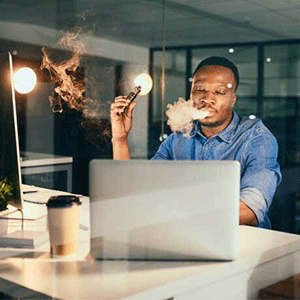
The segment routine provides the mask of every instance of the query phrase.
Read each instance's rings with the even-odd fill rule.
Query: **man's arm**
[[[248,140],[244,155],[245,159],[244,164],[245,168],[242,170],[241,185],[240,199],[255,215],[258,227],[271,228],[271,225],[267,213],[271,204],[277,186],[280,181],[281,177],[280,169],[277,160],[278,147],[276,139],[264,127],[260,126],[256,131],[253,138]],[[240,223],[247,220],[245,216],[251,216],[251,212],[247,212],[247,208],[240,208],[241,214]],[[253,218],[248,219],[252,225]],[[244,217],[241,215],[245,213]]]
[[[239,224],[242,225],[246,225],[257,226],[258,222],[257,218],[253,211],[242,201],[240,199],[239,212]]]
[[[136,102],[130,103],[126,96],[120,96],[114,99],[116,100],[111,104],[111,109],[110,113],[112,130],[112,137],[113,159],[116,160],[130,160],[130,154],[128,142],[128,135],[132,127],[132,118],[133,114],[132,113],[135,106]],[[123,114],[124,108],[129,104],[127,108]]]
[[[114,160],[129,160],[130,158],[130,153],[129,149],[128,140],[127,138],[121,139],[116,139],[112,138],[113,159]]]

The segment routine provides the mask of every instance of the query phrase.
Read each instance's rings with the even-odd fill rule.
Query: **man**
[[[233,110],[237,97],[236,91],[239,83],[239,75],[236,66],[226,58],[220,57],[211,57],[204,60],[199,64],[194,73],[190,97],[195,108],[210,111],[208,116],[195,122],[195,126],[188,139],[180,133],[173,133],[163,142],[155,155],[152,159],[229,160],[238,160],[241,165],[240,212],[240,224],[244,224],[267,228],[272,228],[267,213],[277,186],[281,179],[280,167],[277,161],[278,146],[275,138],[259,119],[251,120],[246,117],[240,118]],[[125,96],[116,97],[111,109],[113,155],[114,159],[130,159],[128,143],[128,134],[131,128],[132,120],[132,112],[136,103],[130,103],[124,115],[118,115],[128,103]]]

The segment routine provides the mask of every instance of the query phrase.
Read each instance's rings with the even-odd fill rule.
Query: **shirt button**
[[[206,143],[205,148],[208,148],[209,146],[209,144],[207,144]]]

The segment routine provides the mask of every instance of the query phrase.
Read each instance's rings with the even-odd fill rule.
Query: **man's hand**
[[[257,226],[258,221],[257,220],[256,216],[254,213],[244,202],[240,201],[239,210],[239,224],[242,225],[246,225]]]
[[[134,102],[130,103],[130,99],[129,101],[126,96],[119,96],[115,98],[115,100],[111,105],[111,111],[110,111],[112,130],[112,136],[113,140],[122,139],[127,139],[128,134],[132,127],[132,111],[136,104],[136,102]]]
[[[132,113],[134,108],[136,104],[134,101],[130,103],[130,100],[125,96],[120,96],[115,98],[115,101],[111,105],[111,109],[110,113],[111,119],[112,135],[113,155],[113,159],[118,160],[125,160],[130,159],[130,155],[128,141],[128,134],[132,127],[132,118],[133,114]]]

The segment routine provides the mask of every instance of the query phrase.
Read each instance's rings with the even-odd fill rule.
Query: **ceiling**
[[[161,47],[164,41],[166,46],[203,45],[210,44],[252,42],[282,40],[300,38],[300,0],[164,0],[38,0],[1,0],[0,5],[0,21],[6,21],[44,26],[61,30],[76,26],[81,26],[86,34],[121,42],[147,47]]]

